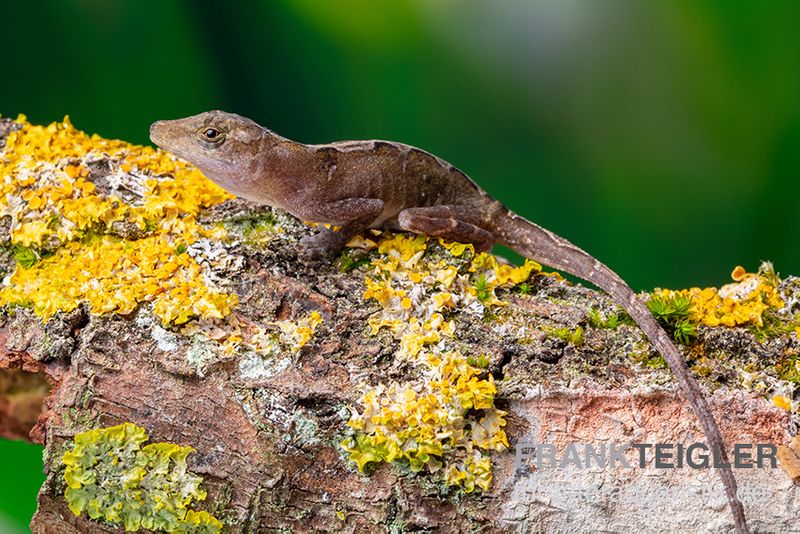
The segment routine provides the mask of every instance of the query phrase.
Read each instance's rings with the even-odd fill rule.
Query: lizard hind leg
[[[465,211],[467,209],[457,206],[451,206],[439,205],[439,206],[408,208],[401,211],[397,217],[397,222],[400,229],[411,232],[463,243],[471,243],[477,251],[482,252],[490,250],[495,243],[495,239],[492,233],[476,224],[475,218]]]

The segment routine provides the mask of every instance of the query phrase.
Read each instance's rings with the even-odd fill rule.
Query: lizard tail
[[[689,403],[700,422],[712,450],[719,451],[719,457],[725,466],[718,468],[733,515],[737,534],[749,533],[742,504],[738,498],[736,481],[729,464],[727,452],[720,431],[698,384],[684,363],[683,356],[670,337],[658,323],[644,303],[616,273],[584,251],[566,240],[510,211],[499,219],[492,231],[497,241],[524,256],[592,283],[608,293],[614,302],[623,307],[645,333],[652,344],[666,360]]]

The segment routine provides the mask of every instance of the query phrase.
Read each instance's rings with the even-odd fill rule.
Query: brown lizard
[[[212,111],[185,118],[155,122],[150,129],[151,140],[160,147],[194,164],[210,179],[231,193],[255,202],[284,209],[299,219],[341,226],[337,232],[326,228],[303,242],[306,255],[311,258],[324,258],[340,251],[353,236],[369,228],[382,228],[423,234],[474,245],[479,251],[487,251],[497,242],[522,255],[590,282],[607,292],[613,300],[627,311],[666,360],[703,428],[710,446],[718,451],[722,461],[728,465],[727,453],[720,432],[699,386],[685,365],[681,353],[644,304],[621,278],[604,264],[566,240],[512,212],[490,196],[465,174],[447,162],[418,148],[399,143],[373,140],[311,145],[290,141],[244,117],[219,111]],[[738,533],[748,532],[743,506],[738,498],[736,482],[730,467],[720,467],[719,473],[723,481]]]

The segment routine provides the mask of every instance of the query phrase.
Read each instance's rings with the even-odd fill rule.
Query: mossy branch
[[[693,440],[699,428],[642,333],[605,295],[567,282],[532,262],[515,267],[465,245],[412,236],[371,234],[360,237],[332,264],[311,266],[298,261],[299,240],[314,230],[283,213],[230,198],[186,164],[156,150],[85,135],[67,122],[41,127],[19,120],[0,120],[0,168],[4,180],[0,304],[0,432],[7,437],[27,436],[45,445],[45,481],[32,527],[35,532],[105,532],[124,527],[205,528],[217,520],[231,532],[338,530],[361,532],[393,530],[539,530],[604,526],[608,530],[698,528],[729,519],[726,510],[675,499],[680,514],[643,513],[619,505],[620,494],[598,494],[600,506],[567,500],[568,489],[606,483],[650,494],[665,486],[686,487],[700,474],[677,469],[661,477],[619,476],[612,471],[570,472],[566,489],[553,472],[516,473],[515,446],[532,441],[633,440],[672,442]],[[795,423],[800,297],[800,281],[764,267],[758,272],[734,271],[733,283],[722,287],[646,293],[652,311],[684,345],[687,361],[702,380],[728,440],[787,444]],[[775,529],[794,524],[798,504],[789,498],[748,508],[751,518]],[[783,472],[750,470],[739,481],[788,496]],[[149,437],[164,455],[120,437],[120,428]],[[156,489],[126,502],[114,488],[140,489],[143,484]],[[158,515],[155,496],[171,504],[171,515]],[[558,506],[541,508],[541,497]]]

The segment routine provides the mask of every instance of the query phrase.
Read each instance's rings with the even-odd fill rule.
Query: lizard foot
[[[300,240],[300,260],[306,263],[316,263],[326,261],[331,261],[342,249],[344,244],[336,232],[325,230],[314,235],[305,237]]]

